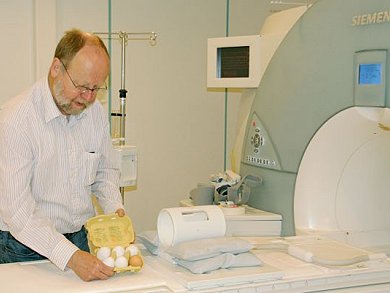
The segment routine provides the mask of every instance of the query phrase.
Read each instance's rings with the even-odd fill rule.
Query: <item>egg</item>
[[[124,247],[120,246],[117,246],[113,248],[113,252],[117,253],[116,254],[116,257],[119,257],[124,255],[124,251],[125,253]]]
[[[115,261],[115,267],[118,268],[123,268],[128,266],[128,262],[126,258],[127,257],[121,256],[119,256]]]
[[[108,247],[102,247],[100,248],[99,248],[96,255],[98,259],[103,261],[103,260],[107,259],[110,255],[111,253],[111,249]]]
[[[126,247],[125,251],[127,252],[127,250],[130,254],[130,256],[133,256],[138,254],[139,252],[139,250],[137,246],[133,244],[131,244],[127,247]]]
[[[143,261],[141,257],[142,256],[136,255],[132,256],[131,256],[129,260],[129,265],[133,267],[141,267],[143,265]]]
[[[114,267],[115,265],[115,261],[113,257],[110,256],[105,259],[103,261],[104,264],[110,267]]]

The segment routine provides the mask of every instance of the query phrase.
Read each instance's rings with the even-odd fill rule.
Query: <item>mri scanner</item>
[[[281,237],[245,237],[256,246],[254,251],[265,264],[260,268],[222,271],[197,276],[144,251],[145,267],[138,274],[122,274],[105,281],[82,283],[71,271],[61,272],[48,262],[0,265],[1,287],[7,292],[62,292],[212,292],[390,292],[390,184],[390,94],[387,86],[390,82],[389,65],[390,35],[390,0],[319,0],[310,7],[300,7],[271,15],[265,22],[256,45],[262,58],[256,60],[259,84],[243,92],[240,113],[242,119],[234,151],[241,176],[252,175],[262,177],[262,183],[251,195],[248,203],[251,207],[282,215]],[[21,275],[26,282],[19,282]]]
[[[323,233],[354,244],[361,242],[381,246],[389,242],[390,218],[387,211],[390,201],[389,124],[388,63],[390,20],[390,3],[386,1],[325,1],[319,1],[305,12],[290,30],[275,52],[264,73],[249,113],[243,147],[241,174],[261,175],[264,183],[250,200],[251,206],[283,215],[282,235],[292,235],[303,233]]]

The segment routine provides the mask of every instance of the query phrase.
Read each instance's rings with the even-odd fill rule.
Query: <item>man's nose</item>
[[[85,100],[90,101],[94,99],[96,95],[96,90],[94,89],[86,89],[81,95]]]

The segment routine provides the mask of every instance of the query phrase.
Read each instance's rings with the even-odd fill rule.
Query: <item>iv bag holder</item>
[[[133,41],[148,40],[152,46],[156,44],[157,34],[153,32],[142,32],[136,33],[120,31],[121,32],[94,32],[95,35],[99,35],[103,39],[117,39],[121,41],[121,89],[119,90],[120,106],[119,117],[120,115],[120,130],[119,145],[125,145],[125,138],[126,104],[126,99],[127,91],[125,85],[126,63],[126,53],[125,49],[128,41]],[[124,187],[120,187],[120,190],[122,198],[122,202],[124,203]]]

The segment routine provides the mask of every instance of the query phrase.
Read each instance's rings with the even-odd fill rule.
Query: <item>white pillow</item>
[[[168,248],[165,252],[172,256],[179,259],[190,261],[198,260],[208,258],[219,255],[225,253],[229,253],[236,254],[246,252],[255,247],[250,243],[242,239],[231,237],[217,237],[215,238],[211,238],[195,240],[179,243],[175,245]]]
[[[184,267],[192,272],[192,273],[199,274],[210,272],[222,268],[246,267],[257,266],[261,266],[262,262],[255,255],[249,252],[238,254],[226,253],[210,258],[193,261],[188,261],[176,259],[175,260],[177,264]]]

